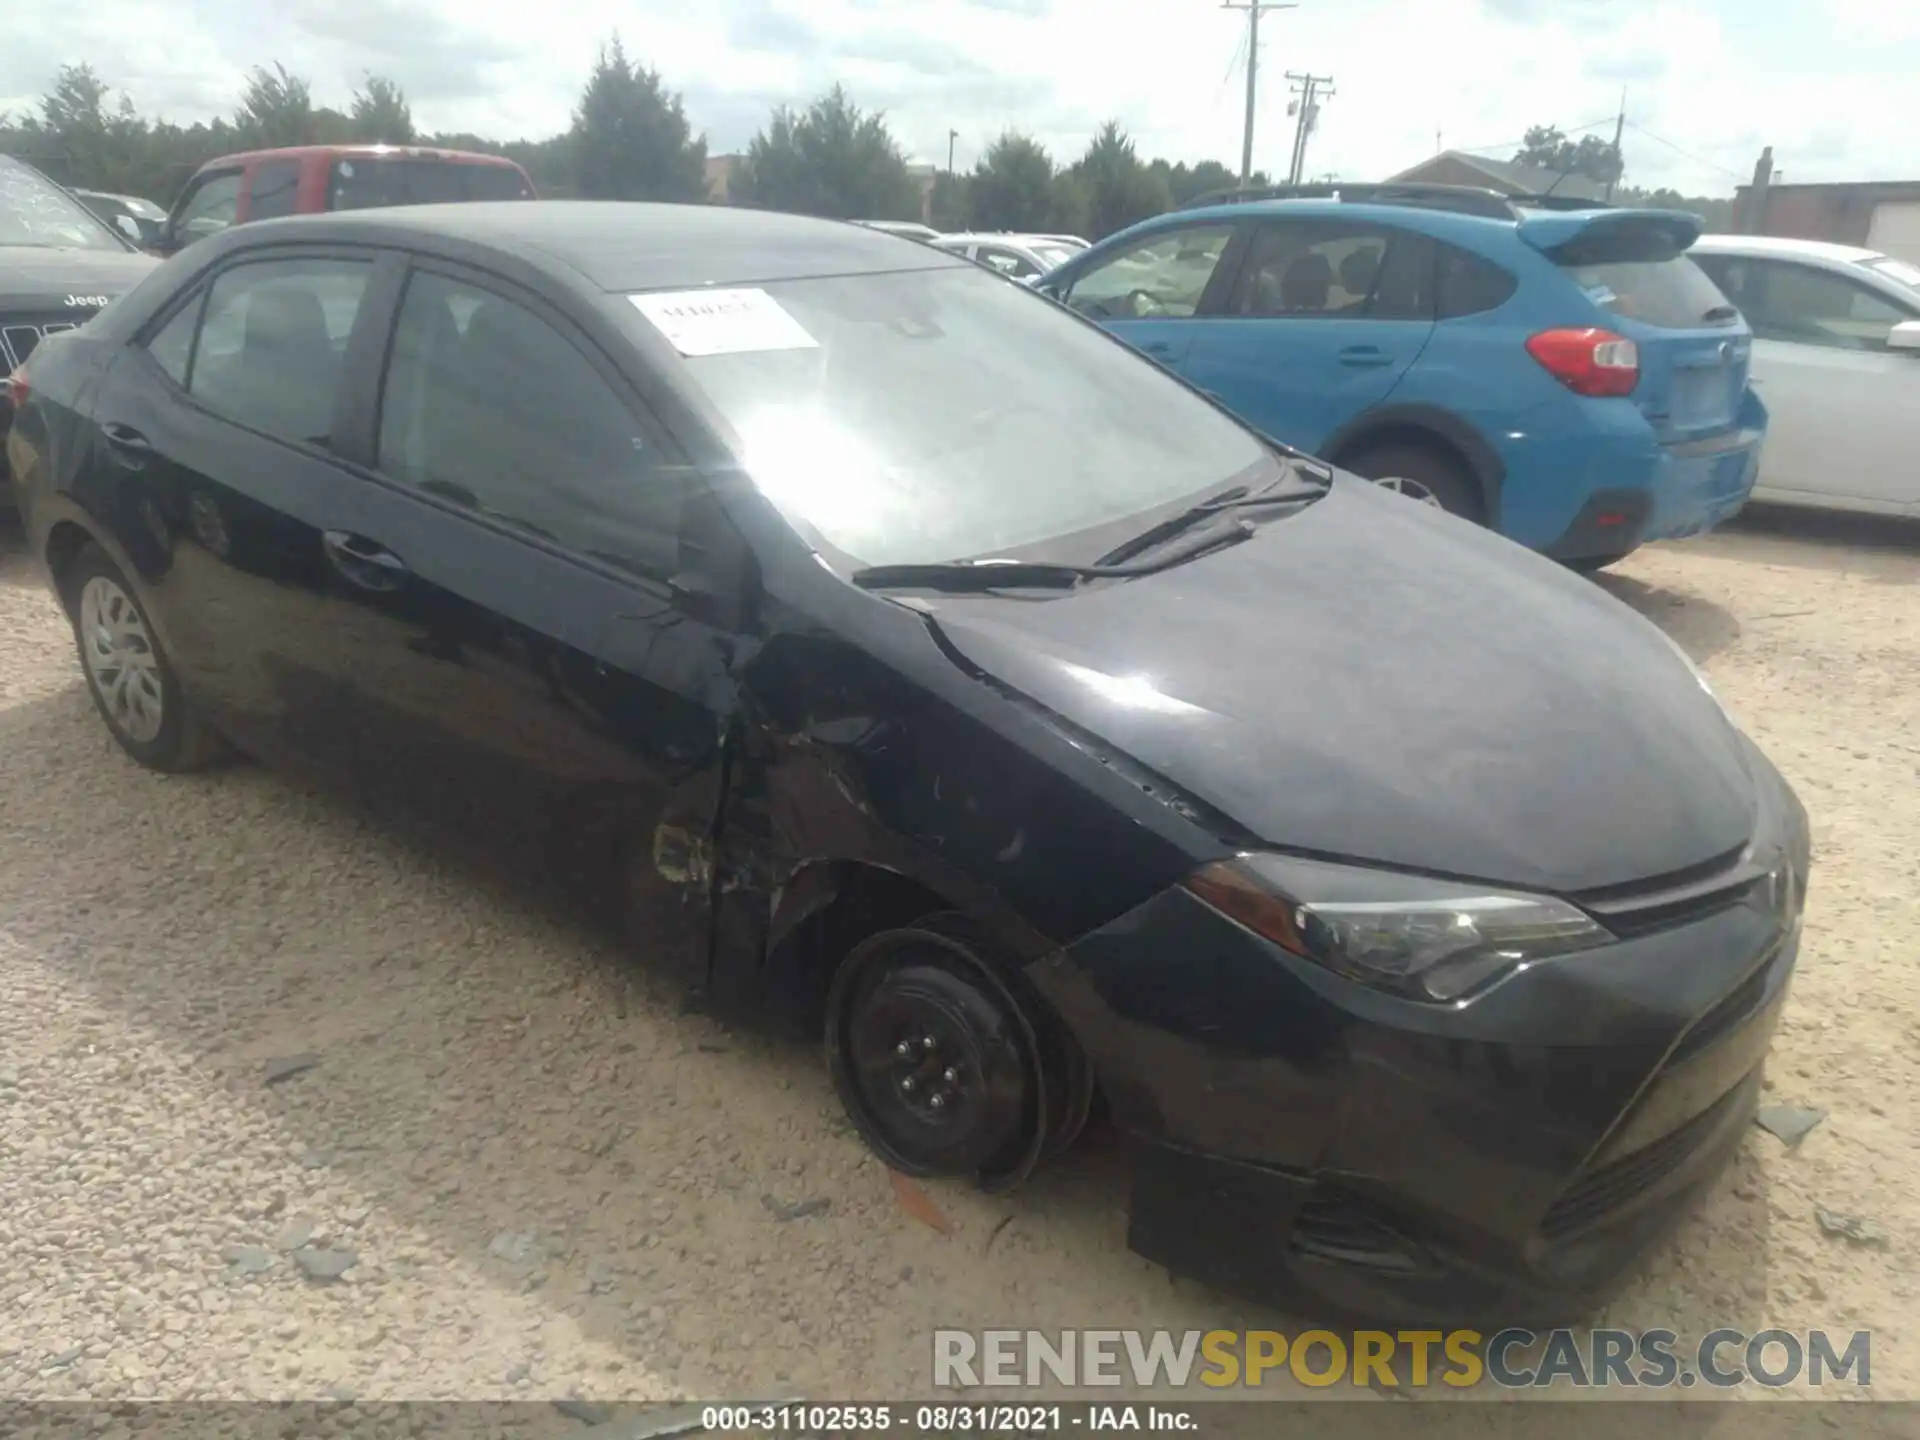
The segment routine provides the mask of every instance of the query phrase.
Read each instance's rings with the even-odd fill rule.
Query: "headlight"
[[[1285,949],[1375,987],[1423,1000],[1450,1002],[1526,962],[1609,943],[1615,937],[1584,912],[1560,899],[1265,854],[1245,854],[1204,867],[1187,880],[1185,888],[1215,909]]]

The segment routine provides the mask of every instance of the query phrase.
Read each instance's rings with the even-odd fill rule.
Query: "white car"
[[[1751,378],[1770,416],[1753,498],[1758,501],[1841,510],[1920,515],[1920,455],[1913,416],[1920,411],[1920,267],[1868,249],[1795,239],[1734,235],[1701,237],[1687,253],[1743,314],[1754,335]]]
[[[989,233],[959,233],[941,236],[931,244],[964,256],[1014,279],[1031,282],[1077,253],[1079,247],[1071,239],[1033,234]]]

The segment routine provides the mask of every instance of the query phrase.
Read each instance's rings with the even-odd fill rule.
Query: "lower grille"
[[[1420,1248],[1371,1215],[1353,1198],[1323,1190],[1306,1199],[1294,1219],[1290,1246],[1296,1254],[1339,1264],[1395,1274],[1411,1274],[1429,1268],[1430,1263]]]
[[[1736,1086],[1686,1123],[1642,1148],[1598,1168],[1577,1180],[1547,1211],[1539,1228],[1547,1239],[1558,1239],[1595,1225],[1670,1175],[1692,1156],[1739,1099],[1746,1086]]]
[[[9,371],[24,363],[45,336],[77,329],[89,316],[84,312],[46,316],[10,317],[0,321],[0,363]]]
[[[1766,999],[1768,975],[1772,967],[1770,957],[1704,1015],[1682,1038],[1669,1058],[1669,1064],[1708,1049],[1753,1016]]]

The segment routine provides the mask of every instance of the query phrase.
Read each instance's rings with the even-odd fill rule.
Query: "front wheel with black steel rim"
[[[839,968],[829,991],[826,1040],[829,1068],[846,1110],[868,1144],[894,1169],[913,1175],[971,1175],[992,1190],[1023,1180],[1039,1162],[1067,1146],[1085,1123],[1092,1096],[1091,1073],[1059,1023],[982,931],[958,915],[941,915],[872,936],[853,949]]]
[[[85,676],[98,712],[119,745],[140,764],[165,773],[199,769],[218,757],[222,749],[218,738],[191,712],[150,620],[124,576],[102,550],[90,545],[77,557],[63,587]]]
[[[1476,486],[1460,465],[1437,447],[1414,442],[1397,441],[1371,446],[1343,461],[1343,467],[1381,486],[1415,501],[1482,524],[1486,514]]]

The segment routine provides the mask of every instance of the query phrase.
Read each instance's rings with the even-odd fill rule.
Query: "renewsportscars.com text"
[[[1290,1380],[1306,1386],[1471,1387],[1485,1383],[1504,1388],[1697,1387],[1871,1385],[1871,1332],[1716,1329],[1685,1345],[1675,1330],[1559,1329],[1543,1332],[1513,1328],[1486,1334],[1471,1330],[1144,1331],[1140,1330],[937,1330],[933,1337],[933,1382],[942,1388],[1151,1387],[1253,1387]]]

